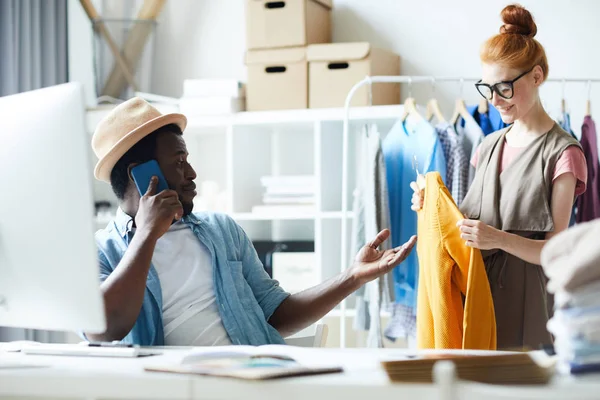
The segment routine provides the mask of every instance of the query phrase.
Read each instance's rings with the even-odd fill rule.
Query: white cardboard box
[[[306,48],[302,47],[295,48],[249,51],[246,55],[246,63],[248,71],[247,94],[247,110],[249,111],[308,108],[308,67],[306,59]]]
[[[343,107],[348,93],[355,84],[367,76],[386,75],[400,75],[400,57],[393,53],[372,47],[368,42],[355,42],[311,45],[307,47],[307,57],[309,64],[309,108]],[[400,104],[400,90],[398,84],[372,84],[373,105]],[[368,86],[364,86],[357,91],[353,98],[351,106],[369,106]]]
[[[287,0],[283,1],[261,0],[246,0],[246,27],[247,49],[259,49],[289,47],[303,46],[314,43],[327,43],[331,41],[331,16],[332,0]]]

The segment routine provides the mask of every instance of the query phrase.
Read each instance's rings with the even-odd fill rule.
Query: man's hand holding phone
[[[157,194],[156,191],[158,184],[158,178],[153,176],[146,192],[140,199],[139,207],[135,219],[136,226],[139,232],[142,232],[152,238],[157,240],[167,232],[174,220],[179,220],[183,215],[183,208],[176,191],[172,190],[164,190]]]

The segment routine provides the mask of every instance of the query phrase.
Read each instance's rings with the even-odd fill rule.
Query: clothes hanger
[[[413,169],[416,173],[416,183],[419,190],[424,190],[426,186],[426,181],[425,177],[421,174],[420,173],[418,167],[418,161],[416,155],[413,155],[412,165]]]
[[[447,122],[442,113],[438,102],[436,98],[431,98],[427,104],[427,120],[431,122],[434,117],[439,121],[437,122],[443,122],[441,123]]]
[[[423,118],[417,109],[416,99],[412,97],[411,86],[412,88],[412,81],[410,77],[408,81],[409,89],[409,94],[408,98],[404,101],[404,109],[403,113],[401,117],[401,121],[404,122],[409,116],[419,121],[423,120]]]
[[[427,104],[427,108],[426,119],[431,122],[434,116],[438,121],[438,122],[445,123],[446,121],[442,113],[438,102],[435,96],[435,78],[432,77],[432,97]]]
[[[465,101],[461,98],[459,98],[456,100],[454,113],[450,122],[451,122],[452,125],[456,125],[460,117],[465,118],[466,118],[470,115],[466,107]]]
[[[460,117],[466,118],[470,115],[466,107],[465,101],[463,99],[463,93],[464,79],[460,78],[460,97],[456,100],[454,112],[452,117],[450,121],[451,125],[456,125]]]
[[[588,81],[588,90],[586,103],[585,112],[585,116],[591,116],[591,81]]]
[[[415,99],[411,97],[410,97],[405,100],[404,105],[404,112],[401,119],[403,121],[405,121],[409,116],[418,120],[422,120],[423,118],[419,113],[417,109],[417,107]]]
[[[481,114],[487,114],[489,110],[489,102],[484,98],[482,98],[479,103],[478,108],[478,113]]]

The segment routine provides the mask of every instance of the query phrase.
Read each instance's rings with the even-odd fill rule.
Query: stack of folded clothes
[[[544,247],[541,257],[542,265],[549,280],[547,289],[554,294],[555,306],[554,317],[548,322],[548,329],[555,337],[554,348],[559,360],[559,370],[576,374],[589,372],[600,372],[600,219],[576,226],[552,238]]]

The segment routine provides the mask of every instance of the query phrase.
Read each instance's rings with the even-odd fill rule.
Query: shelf
[[[307,109],[241,112],[235,114],[227,115],[207,116],[189,115],[187,127],[195,134],[202,134],[221,133],[228,125],[237,126],[272,125],[294,123],[307,123],[319,121],[343,121],[345,114],[343,106],[338,108]],[[382,105],[384,106],[361,107],[351,107],[349,117],[350,121],[373,120],[394,120],[400,117],[403,109],[403,105]],[[111,105],[104,105],[87,110],[86,121],[89,133],[93,133],[98,123],[115,107]],[[177,112],[170,104],[168,109],[162,110],[166,112]],[[201,131],[198,129],[206,129]]]
[[[272,216],[268,215],[255,214],[250,212],[244,213],[233,213],[229,215],[236,221],[264,221],[287,220],[313,220],[318,217],[324,219],[342,219],[342,212],[338,211],[333,212],[323,212],[312,214],[299,214],[277,215]],[[104,229],[109,221],[98,222],[100,221],[95,221],[95,226],[99,229]],[[353,212],[348,212],[346,217],[350,219],[354,217]]]
[[[339,108],[286,110],[268,111],[242,112],[228,116],[216,117],[190,116],[188,119],[188,127],[192,128],[213,127],[230,124],[234,126],[268,125],[275,124],[324,121],[344,121],[344,107]],[[385,106],[361,107],[352,107],[350,110],[350,120],[354,121],[359,120],[396,119],[401,116],[403,108],[401,105],[387,105]]]
[[[294,214],[272,215],[255,214],[250,212],[244,213],[234,213],[230,215],[234,220],[241,221],[264,221],[287,220],[313,220],[318,217],[324,219],[342,219],[342,212],[337,211],[335,212],[323,212],[312,214]],[[348,212],[347,218],[353,218],[353,212]]]
[[[326,314],[326,317],[341,317],[342,315],[341,310],[339,309],[335,309],[330,311],[330,312]],[[347,308],[345,314],[347,318],[352,316],[352,318],[356,316],[356,309],[353,309]],[[382,317],[386,318],[391,316],[391,313],[387,311],[381,311],[380,313],[381,317]]]
[[[340,211],[333,211],[331,212],[322,212],[320,215],[321,218],[326,219],[341,219],[342,217],[342,212]],[[354,213],[350,211],[348,211],[346,217],[346,218],[350,219],[354,218]]]
[[[229,215],[235,220],[240,221],[258,221],[281,220],[310,220],[315,219],[315,214],[310,214],[308,213],[304,214],[272,215],[256,214],[249,212],[245,213],[234,213]]]
[[[188,116],[188,123],[187,127],[223,127],[231,123],[232,119],[236,114],[231,115],[213,116]]]

